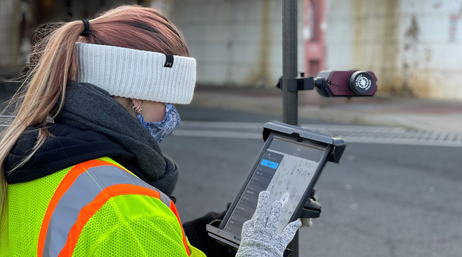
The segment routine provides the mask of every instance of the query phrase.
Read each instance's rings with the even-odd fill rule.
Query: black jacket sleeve
[[[215,242],[214,239],[209,236],[205,226],[214,220],[218,219],[222,220],[227,212],[225,211],[221,213],[209,212],[204,216],[194,220],[184,223],[183,226],[185,233],[188,238],[189,242],[195,247],[199,249],[207,255],[207,257],[231,257],[236,255],[229,252],[228,248]],[[229,209],[230,204],[228,204]]]

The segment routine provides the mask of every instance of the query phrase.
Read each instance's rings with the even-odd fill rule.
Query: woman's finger
[[[274,201],[272,204],[270,212],[268,219],[267,226],[266,226],[270,231],[274,231],[274,233],[277,229],[279,222],[280,213],[282,208],[282,203],[279,201]]]
[[[268,218],[268,214],[270,202],[270,193],[267,191],[263,191],[259,193],[259,198],[256,211],[255,210],[256,216],[255,226],[258,230],[258,228],[262,228],[266,227],[267,222]]]
[[[256,220],[252,219],[245,222],[244,222],[241,235],[241,239],[247,237],[251,237],[253,233],[254,229],[254,225],[255,221]]]
[[[303,224],[298,220],[297,220],[288,224],[282,232],[281,234],[284,239],[289,241],[286,241],[287,245],[290,241],[291,242],[297,231],[301,226]]]

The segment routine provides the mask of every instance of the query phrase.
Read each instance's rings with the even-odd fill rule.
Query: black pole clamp
[[[314,78],[312,77],[303,77],[303,73],[301,73],[301,77],[293,78],[289,78],[287,79],[287,83],[288,91],[291,92],[295,92],[305,90],[313,90],[315,85]],[[276,87],[282,90],[283,90],[283,84],[282,77],[281,77]]]

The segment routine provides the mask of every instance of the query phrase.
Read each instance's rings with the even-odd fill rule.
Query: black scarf
[[[178,176],[177,166],[170,160],[163,156],[159,147],[156,141],[135,117],[131,116],[127,110],[110,96],[106,91],[88,83],[79,83],[71,80],[67,85],[66,94],[63,106],[59,114],[55,119],[55,123],[63,123],[84,130],[94,131],[103,134],[124,147],[135,156],[140,171],[148,181],[152,185],[163,192],[168,195],[172,194],[176,184]]]

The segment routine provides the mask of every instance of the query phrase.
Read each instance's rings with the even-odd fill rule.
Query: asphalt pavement
[[[321,106],[300,106],[299,125],[330,135],[343,137],[348,144],[340,164],[327,164],[316,186],[318,201],[323,205],[321,216],[311,228],[302,228],[300,234],[301,256],[353,256],[401,256],[412,257],[441,256],[445,257],[460,256],[462,252],[462,172],[462,153],[461,122],[462,104],[457,102],[446,102],[417,99],[406,99],[379,95],[375,98],[331,101]],[[202,87],[197,90],[192,104],[188,106],[177,106],[183,121],[179,129],[161,144],[161,150],[179,164],[180,176],[174,195],[178,198],[177,206],[183,222],[202,216],[209,211],[224,212],[227,203],[233,200],[247,177],[264,143],[261,137],[262,126],[267,121],[282,121],[282,95],[280,91],[270,90],[252,90]],[[6,100],[12,94],[0,92],[0,100]]]
[[[462,145],[445,146],[413,144],[397,144],[347,141],[347,147],[340,164],[328,163],[316,186],[318,201],[323,205],[321,216],[311,228],[302,228],[300,234],[301,256],[346,256],[404,256],[408,257],[445,256],[460,256],[462,249],[460,242],[462,234],[462,203],[460,199],[462,192],[462,174],[460,170],[462,163]],[[178,199],[177,206],[183,221],[194,219],[210,211],[223,212],[227,203],[232,201],[245,181],[262,147],[261,128],[264,122],[281,119],[279,115],[249,113],[237,111],[192,107],[179,107],[183,122],[179,129],[161,145],[163,152],[178,163],[181,171],[175,194]],[[346,126],[335,123],[319,122],[313,119],[301,120],[303,126],[333,127]],[[345,125],[355,131],[359,125]],[[371,128],[383,129],[383,127],[368,126]]]

